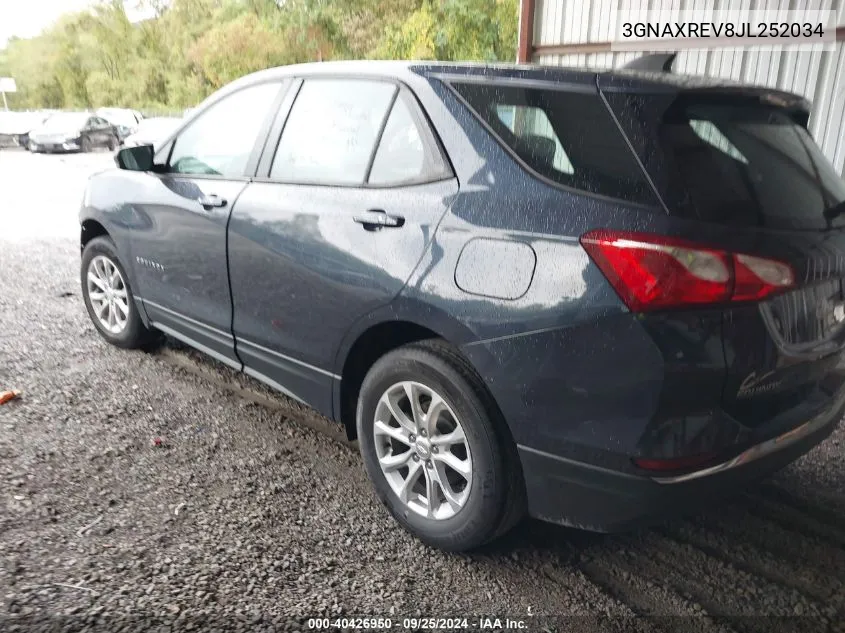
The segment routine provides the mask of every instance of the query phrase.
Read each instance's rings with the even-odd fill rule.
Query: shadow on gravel
[[[532,549],[539,550],[547,550],[565,558],[571,558],[573,562],[579,557],[581,552],[591,547],[598,546],[606,539],[608,535],[575,529],[548,523],[533,519],[525,519],[507,534],[494,542],[479,549],[477,553],[487,556],[511,556],[513,552],[523,551]]]
[[[845,620],[845,516],[814,496],[797,496],[778,484],[790,485],[796,475],[788,470],[778,476],[779,484],[769,479],[752,486],[724,502],[699,513],[675,518],[646,529],[620,534],[598,534],[527,520],[505,537],[474,553],[480,559],[547,561],[538,568],[552,581],[565,582],[564,570],[577,571],[610,595],[639,615],[655,617],[649,628],[660,631],[720,630],[741,633],[767,633],[771,631],[838,631]],[[673,614],[698,618],[664,618]]]

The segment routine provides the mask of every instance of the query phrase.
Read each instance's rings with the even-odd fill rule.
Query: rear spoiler
[[[656,72],[671,72],[674,61],[677,55],[677,51],[672,53],[650,54],[639,57],[624,65],[623,68],[637,70]]]
[[[761,105],[773,107],[783,110],[797,123],[803,127],[807,127],[811,110],[811,103],[805,98],[800,95],[784,91],[757,86],[745,86],[739,87],[727,86],[707,88],[695,88],[684,92],[690,93],[735,95],[739,97],[758,101]]]
[[[791,118],[804,127],[808,124],[812,104],[807,99],[800,95],[762,86],[754,86],[723,79],[698,75],[681,75],[673,72],[672,68],[677,56],[676,52],[643,55],[617,69],[597,75],[597,85],[601,91],[642,93],[657,92],[673,92],[711,94],[718,93],[757,100],[763,105],[779,108],[788,111]]]

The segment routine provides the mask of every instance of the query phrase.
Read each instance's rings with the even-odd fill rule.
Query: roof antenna
[[[665,53],[649,54],[639,57],[624,65],[623,68],[637,70],[657,72],[659,71],[666,72],[671,72],[673,63],[677,55],[677,52]]]

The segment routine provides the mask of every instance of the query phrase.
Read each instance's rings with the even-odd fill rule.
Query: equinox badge
[[[157,262],[142,257],[136,256],[136,261],[140,264],[146,267],[163,272],[165,271],[165,267]]]

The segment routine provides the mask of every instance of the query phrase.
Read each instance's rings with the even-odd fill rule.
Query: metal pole
[[[9,110],[5,92],[2,92],[3,97],[3,101],[6,112],[7,111]]]
[[[518,38],[517,63],[525,64],[531,62],[533,58],[534,46],[533,38],[534,28],[535,0],[521,0],[518,27]]]

